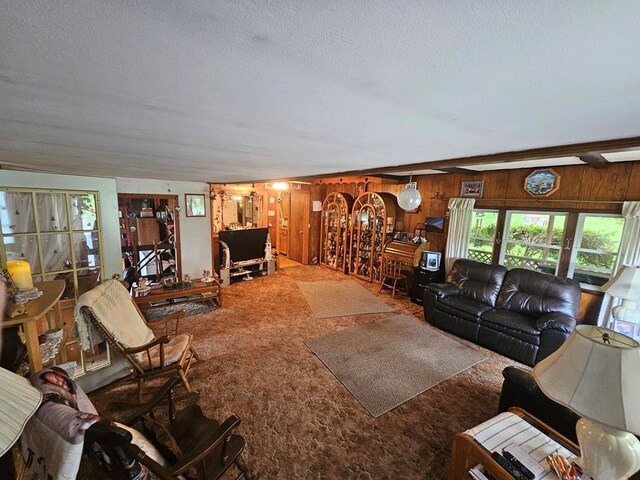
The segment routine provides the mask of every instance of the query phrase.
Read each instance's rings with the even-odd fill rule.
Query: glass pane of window
[[[25,192],[16,192],[0,191],[0,221],[3,234],[24,233],[28,233],[35,232],[35,225],[34,214],[32,206],[32,197],[31,193]]]
[[[76,194],[70,195],[72,222],[72,230],[94,230],[98,229],[97,218],[96,199],[96,195],[88,193],[86,194]]]
[[[72,269],[71,252],[69,234],[42,234],[41,238],[44,267],[46,272]]]
[[[559,248],[538,247],[528,246],[524,247],[517,244],[511,243],[507,248],[507,254],[505,255],[504,264],[507,268],[521,268],[555,274],[557,270],[560,252]]]
[[[100,265],[100,252],[97,232],[86,232],[84,233],[73,233],[74,254],[77,268],[90,267],[94,267]]]
[[[43,232],[67,231],[69,229],[67,217],[66,200],[66,195],[59,193],[37,193],[36,198],[38,213],[39,230]]]
[[[498,216],[498,212],[494,211],[490,211],[474,210],[472,218],[470,240],[468,254],[469,259],[484,263],[490,264],[492,260],[492,255],[494,244]]]
[[[559,260],[566,221],[566,214],[562,213],[519,212],[511,212],[507,219],[507,233],[503,248],[503,255],[500,262],[509,268],[522,268],[556,274]]]
[[[6,254],[7,260],[24,260],[30,263],[32,273],[36,274],[41,272],[37,245],[37,237],[34,235],[22,235],[18,236],[11,236],[3,237],[4,246]]]
[[[90,269],[88,270],[79,270],[77,273],[78,289],[77,296],[81,295],[97,286],[100,280],[100,269]]]
[[[542,244],[560,246],[562,241],[566,219],[566,214],[559,214],[528,212],[517,213],[513,212],[510,216],[509,228],[507,239],[532,244]]]
[[[578,232],[579,243],[576,248],[575,261],[572,266],[573,272],[573,278],[583,283],[593,285],[603,285],[611,276],[617,257],[625,221],[623,217],[618,217],[591,215],[584,215],[581,232]]]
[[[85,371],[92,371],[108,365],[110,362],[108,348],[107,343],[108,342],[104,341],[92,347],[90,351],[87,352],[83,352]]]

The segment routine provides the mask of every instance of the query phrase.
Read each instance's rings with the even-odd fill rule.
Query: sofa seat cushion
[[[481,318],[481,326],[493,329],[499,332],[506,333],[513,337],[537,346],[540,340],[540,331],[536,326],[536,319],[532,317],[516,312],[509,311],[501,309],[493,309],[483,314]]]
[[[440,300],[438,308],[446,312],[454,315],[458,315],[462,314],[466,317],[470,317],[479,322],[479,319],[482,314],[492,309],[493,307],[479,301],[462,296],[449,296]]]

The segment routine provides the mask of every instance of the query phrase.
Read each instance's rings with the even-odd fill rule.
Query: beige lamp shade
[[[612,278],[607,283],[602,286],[602,291],[603,291],[612,296],[629,300],[640,301],[640,267],[623,266],[621,270]]]
[[[640,372],[640,344],[633,339],[608,329],[586,325],[578,325],[564,344],[555,352],[535,366],[533,373],[537,383],[546,395],[582,416],[605,425],[640,435],[640,384],[638,380]]]
[[[31,385],[27,379],[13,373],[6,369],[0,368],[0,456],[4,455],[19,438],[27,422],[36,411],[42,400],[42,396],[41,392]]]

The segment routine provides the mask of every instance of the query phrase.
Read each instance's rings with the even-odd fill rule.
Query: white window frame
[[[496,239],[498,234],[497,225],[496,225],[496,231],[493,238],[491,239],[483,237],[477,237],[473,235],[473,225],[471,231],[469,238],[469,245],[468,249],[471,250],[471,242],[474,240],[491,240],[495,247]],[[500,214],[500,210],[496,209],[474,209],[473,211],[474,215],[476,212],[489,213],[496,213],[496,224],[497,224]],[[493,257],[493,248],[490,254],[490,260],[487,264],[492,264],[491,260]],[[467,253],[467,257],[469,256]]]
[[[579,245],[581,244],[585,221],[586,217],[597,217],[624,218],[619,214],[615,214],[592,212],[581,212],[578,216],[578,221],[576,227],[576,232],[572,247],[571,256],[567,273],[567,278],[573,278],[574,276],[578,252],[584,252],[604,254],[609,253],[619,255],[620,244],[618,248],[617,252],[602,251],[580,248]],[[581,287],[586,290],[601,291],[601,286],[580,282]]]
[[[74,297],[77,301],[78,291],[78,273],[90,269],[100,269],[100,278],[104,279],[105,270],[103,252],[104,241],[102,235],[102,223],[100,197],[100,192],[91,190],[43,189],[31,188],[0,187],[0,191],[12,193],[23,193],[31,195],[32,200],[30,208],[34,211],[34,232],[4,233],[0,228],[0,265],[6,265],[7,257],[5,246],[5,238],[10,237],[33,236],[37,243],[37,253],[40,271],[31,276],[37,281],[54,278],[57,274],[68,273],[73,274]],[[69,227],[67,231],[41,231],[37,206],[37,195],[41,193],[60,194],[64,195],[65,200],[66,216]],[[50,235],[62,233],[68,235],[70,248],[71,267],[67,268],[46,271],[43,252],[43,239]],[[74,230],[71,225],[71,195],[94,194],[96,205],[96,223],[91,230]],[[74,234],[86,234],[89,233],[97,233],[100,256],[100,265],[88,267],[77,267],[73,238]],[[109,343],[104,339],[106,347],[106,359],[92,367],[86,359],[87,353],[80,351],[80,358],[73,378],[78,378],[90,372],[109,366],[112,362]],[[60,346],[66,348],[67,344]]]
[[[505,265],[505,260],[507,245],[509,242],[514,243],[514,241],[509,240],[509,231],[512,214],[524,214],[547,215],[565,215],[565,223],[564,228],[566,229],[569,212],[563,211],[549,211],[527,210],[507,210],[506,212],[504,226],[502,234],[502,239],[500,247],[499,264]],[[553,249],[559,251],[558,260],[555,270],[554,275],[558,275],[558,269],[560,265],[560,258],[562,253],[563,245],[557,246],[534,244],[528,244],[517,242],[516,244],[521,245]]]

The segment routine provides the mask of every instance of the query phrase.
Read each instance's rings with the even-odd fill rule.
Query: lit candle
[[[33,281],[32,281],[30,264],[26,261],[18,260],[9,260],[7,263],[7,269],[11,277],[13,282],[18,289],[24,290],[33,289]]]

